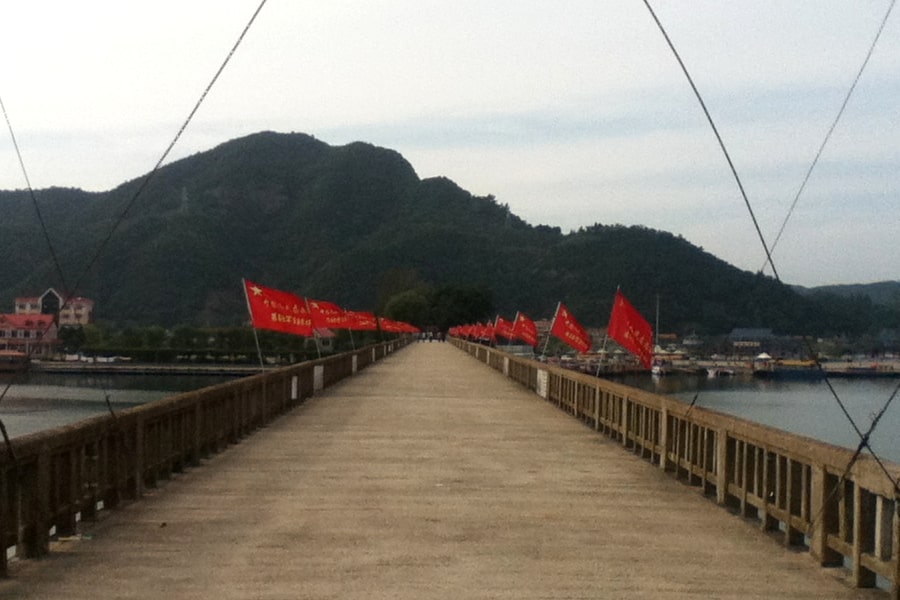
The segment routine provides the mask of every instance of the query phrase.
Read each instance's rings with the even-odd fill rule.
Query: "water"
[[[774,381],[750,377],[714,377],[677,375],[659,378],[643,377],[628,378],[624,383],[643,389],[672,396],[689,403],[696,397],[695,405],[737,416],[786,431],[803,435],[855,450],[860,439],[824,381]],[[863,433],[867,431],[876,415],[880,412],[900,384],[899,378],[883,379],[832,379],[831,384],[849,414]],[[895,398],[884,413],[870,438],[870,444],[879,456],[900,465],[900,398]]]
[[[121,410],[183,392],[217,384],[235,378],[221,375],[96,375],[29,373],[23,376],[14,376],[13,383],[0,403],[0,416],[11,438],[33,432],[69,424],[109,412],[106,402],[107,394],[113,410]],[[11,376],[0,376],[0,392],[7,387]]]

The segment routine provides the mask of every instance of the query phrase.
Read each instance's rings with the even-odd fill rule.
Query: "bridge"
[[[253,376],[68,427],[15,439],[0,458],[0,540],[5,548],[0,598],[533,598],[882,598],[898,596],[898,501],[884,474],[864,459],[842,478],[849,452],[650,394],[463,342],[396,342]]]

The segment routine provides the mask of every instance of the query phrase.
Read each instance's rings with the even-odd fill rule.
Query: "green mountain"
[[[862,319],[844,306],[801,294],[769,278],[737,269],[674,235],[646,228],[596,224],[565,235],[557,228],[529,225],[492,197],[475,197],[446,178],[421,179],[399,153],[360,142],[335,148],[306,135],[265,132],[232,141],[161,168],[134,200],[145,178],[130,181],[105,194],[55,188],[34,193],[56,258],[51,256],[30,195],[23,191],[0,192],[0,251],[6,260],[0,276],[0,311],[11,311],[14,296],[36,294],[51,286],[95,299],[97,318],[120,323],[219,325],[238,324],[247,318],[240,278],[358,309],[378,309],[390,295],[418,285],[478,285],[491,290],[496,310],[510,317],[519,309],[535,318],[550,317],[558,301],[564,301],[586,325],[605,326],[617,285],[651,321],[659,296],[663,331],[718,333],[737,327],[766,326],[783,332],[854,333],[894,324],[900,310],[880,309]]]

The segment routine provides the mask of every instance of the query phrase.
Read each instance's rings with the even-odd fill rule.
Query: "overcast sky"
[[[340,1],[270,0],[172,154],[168,162],[257,131],[304,132],[335,146],[359,140],[400,151],[421,177],[446,176],[477,196],[491,194],[529,223],[559,226],[565,231],[594,223],[640,225],[673,232],[742,269],[759,271],[765,255],[747,209],[709,125],[675,59],[642,1]],[[258,6],[258,0],[50,1],[6,3],[0,40],[0,91],[33,187],[67,186],[102,192],[152,169]],[[772,243],[888,9],[888,0],[722,2],[689,0],[655,0],[653,6],[692,75],[731,154],[765,238]],[[788,284],[813,285],[900,280],[900,15],[895,11],[773,254],[780,276]],[[26,188],[6,126],[0,134],[0,190]]]

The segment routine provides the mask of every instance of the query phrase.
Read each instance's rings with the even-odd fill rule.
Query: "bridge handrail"
[[[79,520],[96,518],[99,510],[115,508],[127,500],[138,500],[144,490],[222,450],[309,398],[315,393],[349,376],[406,345],[410,338],[401,338],[348,352],[269,371],[187,393],[183,393],[111,414],[96,416],[74,424],[13,438],[9,447],[0,446],[0,577],[8,574],[8,551],[14,547],[16,557],[33,558],[48,554],[52,536],[73,536]]]
[[[875,587],[879,575],[889,583],[894,598],[900,597],[900,498],[892,482],[871,456],[861,454],[847,471],[854,453],[850,450],[700,407],[693,407],[675,398],[648,392],[452,337],[451,343],[532,391],[582,422],[686,483],[701,489],[702,493],[742,517],[755,520],[761,529],[781,538],[783,545],[807,549],[823,566],[847,566],[856,587]],[[886,467],[895,481],[900,479],[900,466],[888,463]]]

